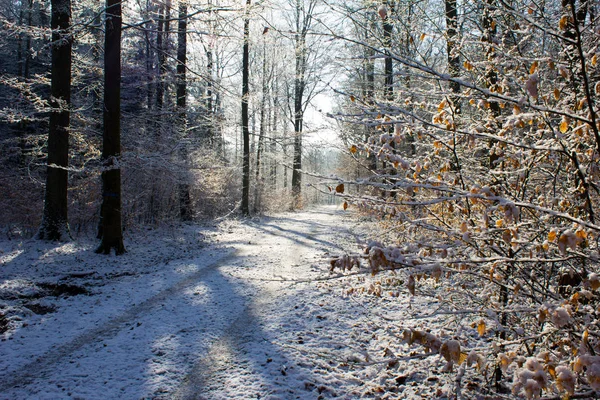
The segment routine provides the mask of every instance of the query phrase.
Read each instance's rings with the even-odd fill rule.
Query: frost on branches
[[[386,7],[388,19],[392,18],[395,35],[392,49],[395,83],[391,101],[375,74],[372,81],[354,80],[344,92],[351,93],[337,117],[346,131],[347,157],[360,165],[339,182],[352,189],[338,194],[350,207],[379,218],[385,227],[361,256],[343,256],[332,261],[332,268],[342,272],[357,267],[373,274],[390,274],[394,279],[379,279],[380,289],[367,291],[376,296],[428,296],[438,301],[437,315],[462,315],[451,334],[406,330],[402,340],[418,350],[439,354],[446,363],[444,371],[456,373],[458,382],[467,369],[484,376],[489,385],[477,391],[524,398],[600,397],[600,269],[599,264],[600,218],[600,125],[597,96],[600,92],[600,67],[598,63],[600,31],[595,12],[585,1],[548,2],[543,7],[534,2],[503,3],[491,1],[458,5],[459,31],[451,33],[417,14],[428,10],[411,8],[412,19],[406,20],[407,6]],[[366,77],[370,60],[387,56],[380,22],[369,24],[372,34],[352,41],[375,54],[365,62]],[[445,58],[461,61],[458,70],[450,69]],[[447,17],[440,8],[438,19]]]

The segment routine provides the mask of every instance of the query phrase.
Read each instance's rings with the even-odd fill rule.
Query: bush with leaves
[[[406,331],[406,342],[440,353],[451,366],[465,362],[485,374],[498,392],[509,388],[516,397],[538,398],[543,392],[567,396],[599,394],[600,388],[600,284],[599,271],[600,140],[597,99],[600,89],[598,57],[599,31],[595,7],[587,2],[503,2],[491,0],[463,6],[458,11],[460,29],[452,34],[440,24],[423,24],[402,18],[408,6],[419,11],[418,5],[388,5],[397,37],[409,36],[403,49],[395,41],[388,52],[383,39],[378,43],[343,38],[371,49],[381,58],[392,57],[397,75],[405,78],[393,86],[393,100],[383,91],[372,100],[359,93],[348,93],[353,111],[337,114],[342,121],[371,127],[378,132],[368,140],[354,142],[347,153],[361,163],[374,153],[379,166],[371,177],[344,181],[345,185],[371,186],[383,191],[381,196],[342,195],[348,203],[366,212],[379,215],[394,227],[386,245],[375,243],[367,248],[368,268],[372,273],[401,269],[410,295],[436,295],[445,311],[463,314],[462,329],[453,337],[438,337],[430,333]],[[456,342],[472,331],[494,339],[490,345],[471,350]],[[444,44],[447,60],[461,59],[459,70],[454,70],[434,55]],[[355,262],[339,258],[331,267],[352,267]],[[433,286],[420,282],[428,276],[443,282]],[[373,37],[381,36],[381,30],[373,30]],[[446,16],[438,13],[438,23]],[[437,20],[431,15],[423,20]]]

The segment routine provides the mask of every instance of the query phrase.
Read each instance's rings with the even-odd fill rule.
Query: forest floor
[[[242,220],[225,220],[210,226],[187,225],[126,234],[127,254],[118,257],[93,254],[95,240],[88,238],[61,245],[29,240],[0,241],[0,399],[266,399],[369,398],[453,398],[456,394],[455,374],[442,372],[445,362],[436,354],[422,354],[422,349],[402,344],[402,330],[407,327],[443,329],[444,320],[423,316],[436,307],[436,298],[412,296],[401,286],[399,297],[377,296],[367,293],[384,276],[363,274],[343,277],[329,274],[330,256],[361,252],[371,224],[336,207],[322,207],[301,212]],[[470,385],[486,385],[474,378]],[[349,296],[348,288],[358,288]]]

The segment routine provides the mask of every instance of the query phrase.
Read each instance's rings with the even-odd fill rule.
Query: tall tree
[[[178,118],[178,124],[183,138],[182,153],[182,159],[186,160],[188,156],[185,136],[187,127],[186,106],[187,87],[186,78],[187,33],[187,5],[186,0],[179,0],[178,33],[177,64],[176,70],[177,74],[176,102]],[[185,221],[190,220],[192,214],[191,209],[190,186],[185,177],[184,181],[180,183],[179,187],[180,203],[180,218]]]
[[[101,242],[95,252],[107,254],[114,248],[117,255],[123,254],[126,250],[123,243],[121,209],[121,177],[119,159],[121,151],[120,138],[120,94],[121,72],[121,33],[122,17],[120,0],[107,0],[105,30],[104,81],[104,104],[103,121],[104,125],[102,158],[103,162],[102,182],[103,186],[99,234]]]
[[[25,46],[25,57],[23,75],[25,78],[29,78],[30,72],[31,50],[30,52],[31,46],[31,32],[27,34]],[[31,27],[33,26],[33,0],[29,0],[28,4],[28,26]]]
[[[266,111],[268,92],[268,85],[270,78],[267,73],[266,39],[266,35],[269,29],[265,29],[262,36],[263,47],[262,51],[263,55],[262,66],[262,91],[260,107],[260,120],[259,135],[256,156],[255,181],[255,192],[254,211],[258,213],[260,206],[260,199],[263,186],[263,178],[261,168],[261,158],[265,148],[265,139],[267,127],[267,122]]]
[[[294,37],[295,47],[295,68],[294,91],[294,113],[293,117],[294,131],[294,149],[292,179],[292,202],[291,209],[295,209],[301,207],[301,189],[302,149],[303,123],[304,121],[304,101],[306,85],[307,57],[308,55],[306,43],[306,38],[313,20],[313,15],[316,5],[316,0],[309,0],[308,6],[305,6],[303,0],[296,0],[295,11],[295,33]]]
[[[242,74],[242,98],[241,109],[243,144],[243,166],[242,189],[242,197],[241,210],[244,215],[249,215],[250,211],[249,208],[250,174],[250,143],[248,106],[249,88],[249,38],[250,10],[251,0],[246,0],[246,10],[244,20],[243,47]]]
[[[47,172],[43,218],[37,237],[43,240],[64,240],[70,238],[68,223],[68,197],[67,193],[68,183],[68,152],[71,93],[71,60],[72,40],[70,35],[71,13],[71,0],[51,0],[52,14],[51,18],[52,38],[51,96],[50,103],[52,107],[49,124]]]

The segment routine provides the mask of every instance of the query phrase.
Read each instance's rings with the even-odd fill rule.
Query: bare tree
[[[41,225],[37,235],[38,239],[55,240],[65,240],[70,238],[68,223],[68,191],[69,134],[71,93],[71,53],[72,41],[70,29],[71,21],[71,0],[52,0],[52,14],[51,18],[52,38],[51,98],[50,103],[52,107],[49,124],[47,172],[43,216]]]
[[[309,0],[307,5],[303,0],[296,0],[295,11],[295,31],[294,35],[295,53],[294,103],[293,115],[294,133],[294,146],[292,180],[292,201],[291,208],[294,209],[301,207],[302,203],[301,198],[301,192],[302,178],[301,174],[302,164],[302,140],[303,132],[305,92],[307,83],[307,60],[308,56],[307,41],[307,35],[311,27],[313,20],[313,15],[317,3],[316,0]]]
[[[250,10],[251,0],[246,0],[246,7],[244,19],[242,74],[242,89],[241,112],[241,116],[243,143],[243,166],[242,189],[242,197],[241,210],[244,215],[250,215],[249,203],[250,189],[250,142],[248,106],[249,88],[249,44]]]
[[[180,0],[179,5],[178,32],[177,67],[176,66],[177,76],[177,88],[176,93],[177,97],[176,101],[178,117],[178,124],[183,142],[181,146],[182,150],[182,159],[186,161],[188,156],[187,145],[187,116],[186,112],[187,98],[186,66],[187,46],[187,5],[186,0]],[[180,206],[180,216],[182,220],[187,221],[191,219],[192,210],[191,210],[190,187],[185,176],[179,186]]]
[[[121,153],[120,122],[121,114],[120,107],[121,101],[120,97],[121,71],[121,31],[122,27],[121,0],[107,0],[106,7],[105,40],[104,71],[104,110],[103,114],[104,126],[102,154],[103,163],[102,182],[102,203],[98,238],[102,240],[95,252],[107,254],[114,248],[116,254],[119,255],[125,252],[123,241],[121,207],[121,171],[119,161]]]

